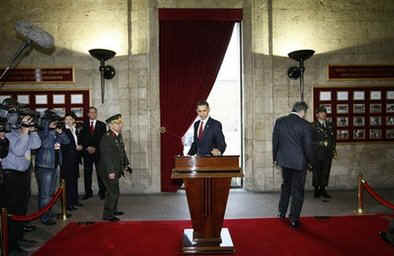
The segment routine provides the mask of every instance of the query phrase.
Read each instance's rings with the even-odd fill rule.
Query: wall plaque
[[[394,142],[394,93],[393,86],[387,87],[371,87],[316,87],[313,89],[314,99],[314,107],[315,113],[320,106],[324,106],[327,108],[328,118],[331,118],[333,124],[336,129],[336,134],[337,142],[355,142],[378,141],[389,141]],[[322,99],[321,95],[331,95],[330,100],[324,96]]]
[[[19,68],[10,70],[7,74],[2,80],[8,83],[75,83],[74,67],[59,67],[49,68],[38,67],[34,68]],[[3,72],[4,69],[0,69],[0,72]]]
[[[331,80],[339,79],[340,80],[349,80],[372,79],[394,79],[394,65],[328,65],[328,79]]]
[[[62,89],[58,90],[51,89],[51,90],[44,89],[32,90],[0,90],[0,103],[4,100],[8,98],[16,100],[20,103],[25,103],[31,109],[41,113],[42,114],[45,110],[50,109],[54,110],[56,113],[62,117],[64,117],[65,113],[72,111],[77,115],[78,120],[82,120],[88,117],[86,114],[88,112],[90,101],[90,93],[88,89],[66,90]],[[73,101],[73,96],[75,99],[75,94],[78,101]]]

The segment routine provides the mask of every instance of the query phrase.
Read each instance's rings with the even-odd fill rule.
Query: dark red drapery
[[[196,117],[195,108],[196,101],[208,99],[207,98],[216,78],[232,34],[234,23],[241,20],[242,11],[237,9],[224,10],[220,9],[159,9],[160,29],[160,100],[161,126],[166,128],[167,132],[161,135],[161,191],[166,192],[176,192],[180,185],[180,181],[171,180],[171,172],[174,165],[174,156],[182,152],[182,145],[181,138]]]

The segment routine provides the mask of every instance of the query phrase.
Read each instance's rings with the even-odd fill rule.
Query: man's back
[[[312,137],[312,125],[296,114],[292,113],[287,116],[281,117],[276,121],[273,133],[273,160],[278,163],[279,166],[299,170],[305,170],[310,162],[313,160]]]

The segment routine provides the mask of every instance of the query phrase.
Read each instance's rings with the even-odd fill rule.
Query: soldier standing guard
[[[332,123],[327,120],[327,111],[325,107],[321,106],[318,110],[316,114],[316,120],[313,124],[314,130],[314,137],[313,142],[314,146],[315,158],[313,165],[313,175],[314,197],[318,198],[321,196],[325,198],[331,198],[331,196],[327,193],[326,188],[328,185],[332,160],[336,155],[336,142],[334,128],[332,125]]]
[[[99,172],[106,188],[106,192],[103,216],[103,220],[114,221],[120,221],[117,216],[125,214],[117,209],[119,195],[119,178],[124,175],[124,171],[132,172],[129,166],[129,162],[125,150],[125,148],[121,132],[123,126],[123,122],[121,118],[121,114],[117,114],[107,119],[106,122],[109,126],[109,130],[103,137],[100,143],[100,153]]]

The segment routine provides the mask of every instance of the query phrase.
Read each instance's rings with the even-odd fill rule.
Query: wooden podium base
[[[183,242],[183,253],[186,254],[231,254],[235,252],[230,233],[228,228],[221,228],[221,242],[218,244],[206,242],[197,242],[193,240],[193,229],[184,229]]]

